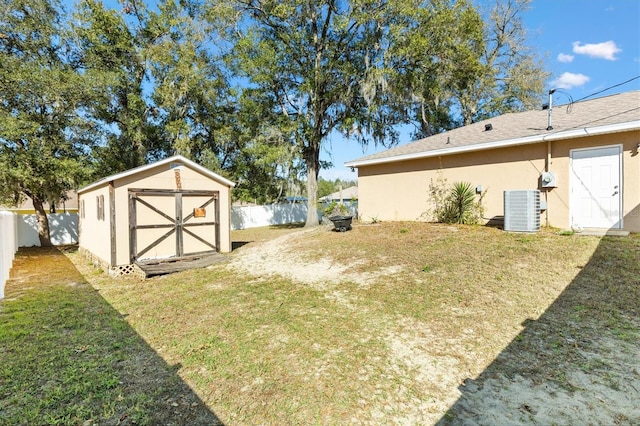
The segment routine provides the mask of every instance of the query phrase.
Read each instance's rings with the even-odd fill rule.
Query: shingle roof
[[[346,166],[354,167],[464,152],[501,147],[584,136],[596,133],[607,133],[640,128],[640,91],[633,91],[565,105],[553,105],[551,117],[552,130],[547,130],[549,110],[535,110],[516,113],[509,113],[435,135],[384,151],[347,162]],[[487,124],[491,124],[492,130],[484,130]]]
[[[357,199],[358,195],[358,186],[350,186],[352,187],[345,188],[341,191],[337,191],[331,194],[321,197],[320,201],[340,200],[340,199],[344,200]]]

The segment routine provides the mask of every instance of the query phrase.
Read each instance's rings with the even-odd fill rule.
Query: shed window
[[[85,217],[85,201],[84,199],[80,201],[80,217],[84,219]]]
[[[104,221],[104,195],[101,195],[96,197],[97,207],[97,219],[100,220]]]

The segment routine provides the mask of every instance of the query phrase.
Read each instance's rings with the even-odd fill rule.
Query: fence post
[[[5,284],[9,277],[10,270],[18,247],[17,241],[17,215],[12,212],[0,211],[0,299],[4,299],[4,292]]]

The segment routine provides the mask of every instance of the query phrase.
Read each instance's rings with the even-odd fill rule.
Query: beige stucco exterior
[[[167,160],[139,168],[131,173],[124,173],[105,179],[79,191],[79,247],[102,260],[110,267],[128,265],[130,261],[129,189],[157,190],[219,191],[219,252],[227,252],[231,251],[230,224],[231,188],[234,184],[181,157]],[[137,205],[137,225],[148,225],[169,222],[152,210],[142,205]],[[175,238],[169,238],[144,254],[141,259],[169,257],[170,253],[175,253]],[[149,202],[172,217],[175,213],[175,197],[150,196],[145,198]],[[150,229],[138,234],[137,247],[145,247],[168,231],[167,227],[160,229]],[[205,196],[190,197],[182,196],[182,215],[186,217],[207,200]],[[184,252],[199,252],[207,250],[207,246],[185,234],[184,243]],[[205,208],[206,216],[201,218],[191,218],[190,223],[199,222],[211,222],[214,218],[214,203]],[[214,226],[198,227],[207,235],[214,235]],[[104,198],[104,215],[99,217],[98,208],[100,197]]]
[[[622,229],[631,232],[640,232],[640,155],[637,150],[640,139],[640,131],[634,130],[594,136],[587,136],[476,151],[367,165],[358,165],[359,213],[364,221],[377,220],[401,221],[428,220],[426,214],[432,207],[428,193],[430,181],[436,182],[440,173],[450,183],[461,181],[469,182],[475,186],[482,186],[486,219],[504,216],[503,192],[507,190],[542,189],[541,197],[547,204],[547,209],[541,213],[541,224],[564,229],[571,227],[571,150],[620,145],[622,149],[621,167]],[[548,169],[557,175],[557,188],[541,189],[540,174],[547,169],[549,159]]]

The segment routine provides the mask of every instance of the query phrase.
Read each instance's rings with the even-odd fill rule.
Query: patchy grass
[[[598,423],[631,423],[638,411],[622,399],[637,400],[640,384],[638,316],[640,312],[640,237],[608,238],[561,236],[551,231],[529,234],[508,234],[492,228],[404,223],[378,223],[371,225],[357,224],[347,233],[329,232],[330,226],[305,231],[296,228],[254,229],[232,232],[236,248],[228,263],[141,281],[132,278],[114,279],[98,273],[74,252],[67,254],[90,285],[83,284],[93,301],[109,311],[120,328],[102,325],[87,335],[106,329],[118,329],[107,340],[123,341],[120,333],[146,348],[167,370],[174,366],[179,376],[220,419],[227,424],[425,424],[471,420],[482,424],[509,423],[570,424],[584,419]],[[44,382],[28,382],[25,376],[12,385],[35,389],[46,387]],[[97,409],[91,418],[113,419],[128,408],[118,408],[111,417]],[[26,391],[10,403],[27,412]],[[147,422],[162,415],[141,402]],[[122,378],[123,373],[108,362],[104,370]],[[138,385],[150,401],[159,401],[148,388]],[[105,344],[101,359],[119,351]],[[96,395],[111,395],[108,381]],[[3,322],[10,303],[18,303],[22,296],[2,307]],[[80,389],[78,395],[93,395],[90,390]],[[72,342],[74,349],[90,343]],[[577,398],[559,398],[566,392]],[[45,350],[32,345],[33,353]],[[73,350],[64,357],[74,360]],[[13,368],[21,368],[18,356]],[[82,325],[92,316],[79,320]]]
[[[111,307],[74,267],[68,259],[56,249],[20,249],[11,273],[18,278],[7,283],[6,300],[0,302],[0,425],[73,424],[185,424],[191,421],[213,424],[216,419],[182,381],[175,375],[175,368],[169,366],[140,338],[123,317]]]

